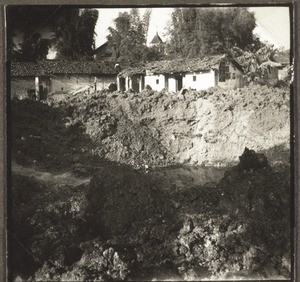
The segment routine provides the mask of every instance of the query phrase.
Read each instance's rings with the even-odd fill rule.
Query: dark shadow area
[[[283,143],[282,145],[278,145],[268,149],[259,151],[258,153],[260,153],[264,154],[267,158],[270,164],[289,164],[291,156],[290,155],[291,153],[289,148],[287,148]]]
[[[289,277],[291,270],[290,221],[290,166],[285,164],[273,168],[265,156],[246,149],[240,159],[239,164],[220,175],[224,171],[196,171],[191,168],[174,166],[170,172],[167,167],[155,173],[145,169],[137,170],[128,165],[106,160],[94,155],[97,142],[87,135],[78,111],[74,116],[74,108],[64,103],[57,103],[52,106],[30,100],[12,101],[12,169],[10,209],[9,241],[10,273],[25,279],[30,277],[34,280],[120,280],[187,279],[250,277],[262,279],[273,277]],[[150,154],[163,153],[166,148],[152,146],[156,139],[141,125],[125,120],[131,138],[137,142],[132,146],[133,158],[137,158],[142,146],[134,134],[138,132]],[[123,129],[115,140],[127,133]],[[107,132],[116,136],[114,127]],[[129,140],[125,139],[124,144],[129,147]],[[274,154],[282,148],[275,148]]]
[[[88,165],[96,161],[100,157],[94,157],[90,152],[94,145],[87,134],[86,135],[82,125],[79,121],[72,123],[68,123],[68,117],[72,116],[73,110],[72,106],[64,107],[51,107],[44,103],[28,100],[13,100],[11,103],[11,124],[10,128],[11,136],[12,159],[20,164],[50,171],[63,171],[67,168],[75,170],[77,163]]]
[[[46,261],[60,261],[69,265],[80,259],[82,251],[71,246],[73,244],[78,245],[87,235],[86,226],[83,216],[85,204],[84,186],[74,187],[63,183],[62,179],[55,180],[55,175],[59,174],[63,177],[66,172],[82,177],[90,176],[96,167],[110,163],[92,154],[93,143],[85,133],[80,123],[67,124],[68,116],[72,115],[73,107],[51,107],[43,103],[27,99],[25,100],[11,100],[11,122],[9,130],[11,143],[12,175],[8,182],[8,190],[10,198],[8,198],[8,231],[9,267],[10,277],[21,274],[25,277],[32,276],[37,269],[41,268]],[[17,173],[13,168],[18,165]],[[79,203],[80,207],[75,206]]]
[[[107,258],[102,253],[94,257],[90,251],[95,240],[108,252],[112,247],[126,265],[131,255],[134,261],[125,277],[140,279],[143,268],[148,278],[154,266],[160,264],[161,259],[171,260],[172,246],[169,234],[180,228],[180,221],[168,196],[158,190],[155,182],[148,175],[129,166],[108,161],[92,154],[95,144],[85,133],[81,122],[73,117],[74,108],[64,105],[53,107],[46,104],[30,100],[13,100],[11,107],[11,131],[13,168],[12,175],[9,188],[11,191],[10,208],[9,267],[12,277],[20,276],[25,279],[31,277],[35,279],[66,279],[62,275],[76,265],[80,268],[86,268],[85,264],[80,262],[82,259],[93,258],[97,261],[105,260],[108,264],[102,269],[88,269],[85,274],[73,273],[69,280],[74,280],[77,276],[92,279],[95,272],[110,280],[114,275],[104,275],[109,269],[116,272],[117,278],[122,278],[125,274],[119,271],[119,262]],[[92,177],[91,183],[74,186],[62,180],[67,172],[79,177]],[[143,260],[138,262],[136,249],[143,249]],[[30,175],[25,174],[30,168]]]

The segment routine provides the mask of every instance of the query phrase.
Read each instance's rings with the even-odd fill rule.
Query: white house
[[[225,55],[218,55],[216,56],[210,56],[202,58],[190,59],[181,59],[165,61],[158,61],[152,62],[138,68],[133,68],[121,72],[118,76],[118,90],[126,90],[131,89],[135,91],[140,91],[148,85],[154,90],[159,91],[165,89],[172,93],[180,90],[183,88],[189,88],[197,90],[205,90],[211,87],[219,86],[225,89],[233,89],[243,87],[245,84],[242,67],[233,59]]]

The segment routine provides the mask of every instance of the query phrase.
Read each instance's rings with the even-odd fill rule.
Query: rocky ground
[[[111,160],[129,164],[135,166],[156,166],[168,165],[172,163],[185,163],[195,165],[227,165],[231,163],[236,164],[245,147],[252,149],[258,152],[264,151],[271,161],[274,151],[278,162],[278,147],[283,152],[289,148],[290,116],[290,99],[288,90],[257,85],[228,91],[218,88],[206,91],[187,91],[184,96],[179,93],[172,93],[145,91],[140,93],[100,92],[91,96],[85,95],[65,96],[60,105],[66,106],[72,109],[66,119],[67,124],[82,123],[85,131],[97,145],[97,153]],[[57,104],[55,97],[50,104]]]
[[[83,94],[59,96],[54,96],[46,103],[24,100],[13,100],[11,106],[11,153],[12,162],[10,200],[9,204],[11,221],[9,227],[11,275],[16,279],[40,280],[130,280],[255,278],[259,279],[286,278],[291,276],[290,210],[289,123],[289,92],[283,89],[254,86],[233,91],[215,90],[199,92],[189,91],[184,95],[153,92],[135,93],[101,92],[88,96]],[[203,175],[195,168],[180,166],[183,164],[201,165],[206,171]],[[226,165],[227,169],[204,167],[206,165]]]

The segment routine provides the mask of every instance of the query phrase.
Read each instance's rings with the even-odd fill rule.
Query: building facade
[[[150,63],[135,69],[125,70],[118,75],[118,89],[121,91],[125,91],[131,89],[136,92],[143,90],[148,85],[152,90],[161,91],[164,89],[170,92],[174,92],[179,91],[184,88],[188,88],[198,90],[205,90],[209,88],[218,86],[227,89],[231,89],[240,88],[244,86],[246,82],[241,66],[234,60],[223,55],[192,59],[181,59],[169,61],[158,61]]]
[[[115,69],[113,62],[96,62],[92,61],[88,62],[74,61],[52,61],[28,62],[13,62],[11,65],[11,81],[10,79],[11,96],[21,99],[28,98],[28,90],[35,90],[36,96],[40,99],[46,99],[50,93],[64,93],[80,91],[80,89],[86,89],[93,92],[100,90],[107,89],[110,84],[116,82],[117,71]]]

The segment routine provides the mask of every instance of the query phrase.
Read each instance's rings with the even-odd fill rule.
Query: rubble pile
[[[197,92],[189,89],[184,95],[150,91],[140,93],[100,92],[91,95],[79,94],[54,97],[45,104],[30,100],[12,101],[11,128],[12,154],[10,248],[11,272],[14,279],[42,281],[49,280],[157,280],[169,279],[180,280],[257,278],[262,279],[285,279],[291,277],[290,212],[289,121],[289,97],[285,90],[254,86],[233,91],[226,91],[219,89]],[[182,163],[226,165],[235,163],[235,167],[227,167],[223,177],[223,169],[209,170],[208,174],[190,177],[198,171],[180,167]]]
[[[268,279],[289,278],[291,273],[290,210],[289,201],[290,197],[289,168],[285,166],[274,169],[269,166],[264,157],[246,149],[239,164],[227,172],[217,185],[187,188],[183,190],[172,191],[172,182],[168,189],[151,177],[124,165],[105,165],[96,172],[90,184],[74,187],[62,186],[57,183],[50,186],[27,177],[13,177],[13,234],[23,245],[14,242],[12,253],[15,273],[24,279],[32,277],[37,281],[52,280],[129,280],[175,279],[179,280],[204,279],[238,279],[245,278]],[[262,160],[244,168],[243,163],[249,164],[254,159]],[[29,252],[24,251],[24,245]]]
[[[90,95],[82,93],[66,96],[64,101],[57,103],[54,99],[50,104],[72,108],[66,118],[68,126],[81,123],[86,133],[96,144],[95,154],[115,161],[129,164],[134,167],[153,166],[165,166],[177,163],[182,163],[194,165],[215,165],[224,166],[236,164],[245,147],[264,153],[272,163],[289,161],[290,112],[289,91],[284,89],[255,85],[240,89],[232,90],[226,90],[219,88],[203,91],[186,90],[184,94],[178,93],[156,92],[148,89],[140,93],[107,92],[103,91]]]
[[[208,213],[190,213],[180,231],[175,243],[175,250],[180,269],[185,278],[192,279],[206,278],[209,273],[213,279],[244,279],[251,277],[251,279],[282,278],[288,277],[291,270],[291,246],[290,205],[289,201],[291,190],[289,178],[290,174],[289,166],[283,166],[279,169],[274,169],[270,167],[265,156],[246,148],[240,159],[238,165],[227,171],[216,187],[219,193],[214,193],[216,203],[214,210],[210,209]]]

